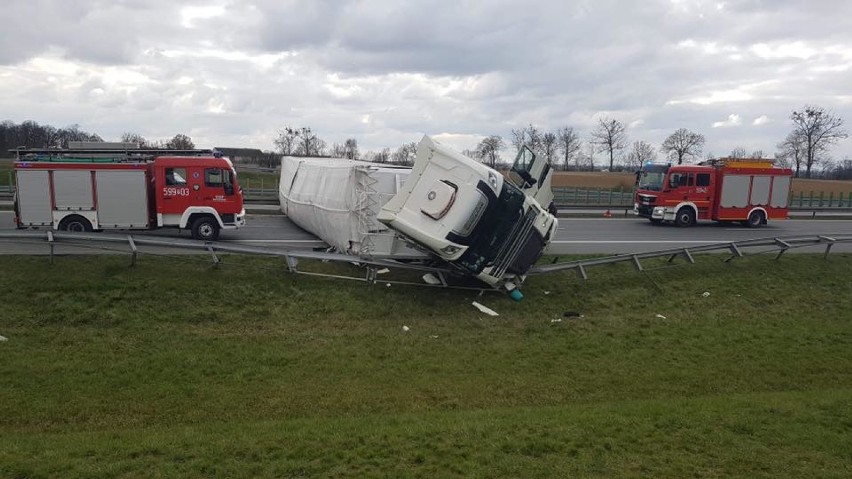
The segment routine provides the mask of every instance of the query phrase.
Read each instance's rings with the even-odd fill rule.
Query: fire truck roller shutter
[[[772,192],[770,202],[771,207],[779,208],[788,207],[790,184],[791,179],[787,176],[773,176]]]
[[[763,175],[765,176],[754,176],[752,182],[750,204],[755,205],[766,206],[769,202],[770,188],[772,177]]]

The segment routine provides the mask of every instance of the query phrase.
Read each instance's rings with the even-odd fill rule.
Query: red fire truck
[[[244,197],[231,161],[208,150],[76,150],[62,149],[32,150],[18,149],[15,163],[16,185],[15,211],[18,228],[43,227],[66,231],[96,231],[116,229],[142,229],[171,228],[190,229],[193,239],[215,241],[222,229],[237,229],[245,224]]]
[[[653,223],[672,222],[679,226],[691,226],[699,220],[728,221],[738,221],[749,227],[756,227],[766,224],[767,220],[786,219],[788,215],[788,203],[792,174],[791,169],[774,166],[774,161],[769,159],[746,159],[723,158],[716,160],[709,160],[696,165],[645,165],[640,171],[635,197],[634,214],[647,218]]]

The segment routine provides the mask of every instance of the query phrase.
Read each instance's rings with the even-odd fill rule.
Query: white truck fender
[[[224,225],[219,214],[214,208],[205,206],[197,206],[193,207],[190,207],[185,210],[182,215],[179,224],[179,228],[184,229],[187,227],[191,215],[196,214],[209,214],[213,216],[217,221],[220,227],[220,228],[224,228]]]

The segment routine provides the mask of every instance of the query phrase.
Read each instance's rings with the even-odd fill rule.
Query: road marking
[[[325,243],[320,240],[297,240],[295,239],[291,240],[285,239],[280,239],[278,240],[226,240],[227,242],[236,243]]]
[[[728,243],[732,240],[639,240],[641,241],[633,240],[554,240],[549,244],[586,244],[590,243],[599,244],[652,244],[669,243],[673,244],[696,243],[702,244],[723,243]]]

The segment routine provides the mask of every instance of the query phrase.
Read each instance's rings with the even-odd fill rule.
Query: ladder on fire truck
[[[221,156],[220,152],[209,149],[148,149],[126,148],[32,148],[21,147],[10,150],[15,152],[15,160],[22,162],[106,163],[129,162],[146,162],[160,156]]]

